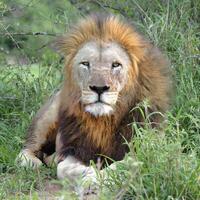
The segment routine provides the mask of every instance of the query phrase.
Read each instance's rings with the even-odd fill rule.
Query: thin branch
[[[14,32],[16,33],[5,32],[7,33],[0,33],[0,36],[3,36],[1,35],[6,36],[12,36],[10,35],[15,36],[27,36],[25,35],[29,36],[27,35],[34,36],[39,36],[37,35],[44,36],[53,36],[53,37],[61,35],[61,34],[52,33],[42,32],[33,32],[19,33]]]
[[[18,43],[13,37],[7,29],[8,28],[4,27],[4,26],[2,23],[3,29],[7,32],[3,34],[6,35],[11,38],[11,39],[15,44],[18,49],[20,49],[20,45],[19,47]]]
[[[14,38],[3,24],[2,25],[3,29],[7,32],[3,34],[5,35],[6,33],[8,37],[11,38],[11,39],[14,43],[16,46],[28,60],[30,63],[30,60],[26,53],[22,50],[18,44],[18,43]]]

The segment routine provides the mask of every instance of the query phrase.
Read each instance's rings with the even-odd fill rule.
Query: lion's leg
[[[66,134],[67,130],[66,130],[65,126],[62,126],[62,122],[61,125],[61,127],[56,137],[56,159],[58,164],[57,165],[57,176],[59,179],[63,179],[67,178],[71,180],[74,180],[78,178],[83,178],[84,176],[94,174],[95,171],[91,167],[84,164],[81,160],[74,156],[75,154],[74,152],[76,147],[66,144],[67,139],[68,135]],[[76,137],[79,135],[77,134],[76,134],[74,138],[72,138],[76,140]],[[65,119],[64,123],[65,121],[64,125],[66,125],[67,123]],[[77,128],[77,133],[78,133],[79,130]]]
[[[59,97],[60,92],[59,92],[53,96],[38,112],[35,117],[30,128],[29,129],[28,136],[25,143],[24,147],[18,155],[16,160],[19,165],[24,166],[37,167],[41,165],[42,164],[42,160],[40,160],[40,158],[39,154],[42,154],[41,159],[43,159],[43,152],[45,155],[52,154],[55,150],[55,141],[57,132],[58,112],[60,99],[59,101],[60,95]]]
[[[96,175],[97,175],[94,168],[91,166],[87,166],[85,165],[74,157],[70,155],[68,155],[64,160],[57,164],[57,177],[62,180],[66,178],[72,181],[74,188],[81,200],[82,199],[87,199],[92,196],[91,195],[96,197],[98,192],[97,178]]]

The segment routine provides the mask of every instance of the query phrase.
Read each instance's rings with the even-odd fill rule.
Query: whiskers
[[[100,95],[100,96],[96,93],[92,91],[82,91],[82,93],[81,100],[83,104],[89,104],[99,102],[104,103],[110,105],[115,105],[119,98],[119,93],[117,92],[105,92]]]
[[[81,99],[82,103],[87,104],[95,103],[98,99],[98,95],[95,93],[91,91],[82,91],[82,94]]]
[[[105,92],[107,93],[103,93],[101,96],[102,103],[103,102],[104,102],[111,105],[115,105],[117,101],[118,97],[118,92]]]
[[[122,95],[118,94],[117,102],[122,103],[123,103],[122,100],[123,102],[122,98]]]

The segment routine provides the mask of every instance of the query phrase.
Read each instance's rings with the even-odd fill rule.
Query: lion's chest
[[[62,147],[61,146],[62,151],[67,154],[71,154],[84,162],[84,163],[89,164],[90,160],[94,160],[96,162],[100,156],[102,158],[106,156],[116,160],[121,160],[128,148],[123,145],[124,142],[123,136],[116,132],[117,128],[114,123],[113,119],[103,119],[79,118],[75,116],[66,116],[65,114],[65,118],[62,118],[59,129],[61,136],[60,138]]]

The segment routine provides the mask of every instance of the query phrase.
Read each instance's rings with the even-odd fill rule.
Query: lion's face
[[[92,41],[83,45],[77,53],[74,58],[73,67],[73,76],[76,81],[81,92],[81,102],[84,107],[85,111],[90,113],[95,116],[110,115],[115,109],[115,105],[119,98],[119,93],[124,87],[126,83],[128,76],[128,69],[130,65],[130,60],[128,55],[125,50],[116,43],[112,42],[108,43],[101,43]]]

